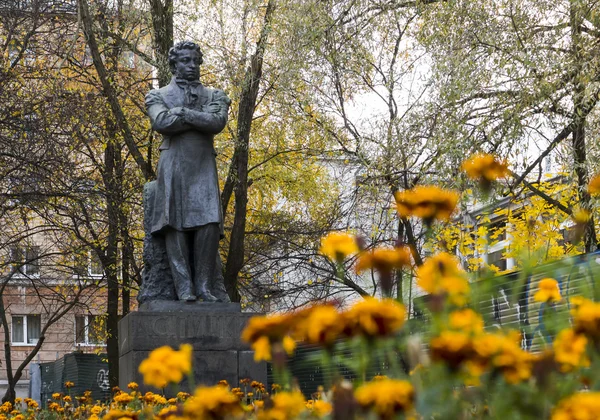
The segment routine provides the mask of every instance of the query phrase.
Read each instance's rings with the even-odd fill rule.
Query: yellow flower
[[[52,395],[52,399],[58,400],[61,399],[61,394],[59,393],[53,393]]]
[[[261,360],[270,361],[272,357],[271,350],[274,344],[280,345],[288,354],[292,353],[295,347],[295,344],[289,335],[293,324],[293,315],[289,314],[282,315],[280,314],[265,316],[255,316],[250,319],[241,336],[242,340],[251,344],[251,348],[255,351],[254,358],[256,362]]]
[[[120,404],[126,405],[132,401],[133,401],[133,397],[131,395],[122,392],[114,396],[114,401]]]
[[[130,382],[127,386],[127,387],[132,390],[136,390],[140,387],[139,386],[136,382]]]
[[[500,343],[500,347],[498,353],[491,358],[491,363],[493,367],[501,371],[505,379],[508,383],[515,384],[527,379],[531,376],[533,356],[520,348],[520,333],[516,332],[511,332],[504,336]]]
[[[447,253],[440,253],[427,259],[424,264],[417,268],[417,285],[426,292],[435,295],[447,295],[450,302],[458,306],[462,306],[466,303],[469,290],[469,286],[467,278],[463,270],[459,268],[459,262],[455,257]]]
[[[71,396],[68,395],[63,397],[63,401],[67,402],[71,402],[72,400]]]
[[[431,223],[434,219],[445,220],[449,220],[459,200],[459,196],[456,192],[446,190],[433,186],[417,186],[415,188],[401,192],[397,192],[395,195],[397,210],[401,218],[406,218],[413,216],[423,219],[427,224]]]
[[[372,268],[380,272],[388,272],[394,269],[398,269],[410,265],[411,261],[410,259],[411,255],[410,250],[406,247],[399,248],[379,248],[366,252],[360,254],[356,267],[356,271],[359,273],[367,269],[371,269]]]
[[[450,313],[449,320],[449,324],[450,328],[472,333],[479,333],[483,332],[484,323],[482,317],[471,309],[461,309],[463,310],[454,311]]]
[[[280,420],[294,419],[306,410],[306,402],[301,392],[297,391],[291,392],[280,392],[271,399],[272,404],[272,408],[266,410],[258,413],[258,420]]]
[[[314,415],[319,418],[322,418],[328,415],[332,412],[333,408],[332,404],[328,402],[321,400],[316,400],[312,405],[311,410],[313,414]]]
[[[348,234],[339,232],[333,232],[321,239],[321,244],[319,252],[335,262],[341,263],[348,256],[357,253],[359,250],[358,246],[354,237]]]
[[[402,380],[384,379],[383,380],[367,383],[359,387],[355,392],[355,396],[356,400],[361,407],[372,410],[379,415],[381,419],[392,419],[401,413],[406,413],[412,410],[415,397],[414,389],[410,382]]]
[[[583,366],[590,366],[590,361],[586,354],[586,349],[588,340],[584,335],[578,334],[572,329],[566,329],[559,332],[553,343],[553,348],[556,362],[559,363],[563,372],[567,372],[571,371],[575,368]]]
[[[574,322],[574,330],[578,333],[582,333],[595,340],[600,339],[600,304],[581,297],[575,297],[570,300],[573,305],[571,312]]]
[[[192,357],[193,349],[191,345],[187,344],[182,344],[179,351],[174,350],[168,346],[163,346],[153,350],[147,358],[140,365],[138,370],[143,375],[145,384],[159,388],[163,388],[169,383],[179,383],[183,377],[191,372],[192,364]]]
[[[600,392],[581,392],[572,395],[560,401],[556,408],[552,411],[551,420],[568,420],[591,419],[596,419],[600,418]]]
[[[406,311],[403,305],[392,299],[387,299],[379,300],[372,297],[368,297],[355,303],[350,309],[343,313],[345,328],[345,334],[352,336],[360,335],[371,338],[388,336],[400,330],[405,322]]]
[[[244,413],[239,398],[225,387],[219,385],[212,387],[201,387],[197,388],[193,396],[186,401],[183,408],[184,413],[188,419],[193,420],[220,419],[238,416]]]
[[[64,388],[70,388],[74,386],[74,383],[70,381],[66,381],[68,382],[65,382],[64,386],[66,387]]]
[[[298,340],[317,345],[331,346],[339,337],[343,331],[345,326],[343,318],[336,308],[330,305],[318,305],[301,312],[297,323],[295,336]]]
[[[93,406],[90,411],[92,412],[90,413],[97,415],[101,413],[103,409],[103,408],[97,405]]]
[[[539,287],[538,291],[534,295],[534,300],[538,302],[559,302],[561,299],[560,291],[558,283],[555,279],[549,278],[545,278],[539,281]]]
[[[585,224],[590,220],[591,216],[591,212],[585,209],[579,208],[575,210],[574,210],[572,215],[572,219],[578,224]]]
[[[473,347],[471,337],[463,331],[455,331],[445,330],[431,340],[430,345],[431,356],[433,360],[443,361],[450,367],[454,369],[458,368],[463,362],[473,356]]]
[[[600,194],[600,175],[595,175],[590,181],[588,185],[588,191],[591,195],[595,195]]]
[[[493,155],[487,154],[475,154],[463,162],[461,166],[461,169],[466,172],[469,178],[489,183],[499,178],[505,177],[509,172],[507,163],[504,161],[498,161]]]
[[[130,411],[126,411],[118,409],[110,409],[103,418],[103,420],[137,420],[138,416],[136,412]]]

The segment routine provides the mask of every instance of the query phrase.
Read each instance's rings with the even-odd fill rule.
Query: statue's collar
[[[181,79],[179,78],[173,77],[171,83],[176,85],[184,89],[187,85],[188,86],[196,88],[203,85],[197,80],[195,81],[189,81],[185,79]]]

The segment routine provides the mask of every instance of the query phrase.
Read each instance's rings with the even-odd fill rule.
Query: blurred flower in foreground
[[[127,410],[126,411],[117,409],[110,409],[105,415],[102,419],[105,420],[134,420],[138,419],[138,414],[139,413]]]
[[[280,392],[271,398],[272,407],[264,411],[258,413],[257,420],[269,420],[290,419],[294,419],[307,409],[306,402],[302,393],[298,391],[291,392]]]
[[[563,420],[586,419],[596,419],[600,418],[600,392],[581,392],[572,395],[560,401],[552,413],[551,420]]]
[[[298,340],[306,342],[310,344],[316,344],[328,347],[332,346],[339,337],[343,331],[345,326],[341,315],[336,308],[331,305],[318,305],[302,311],[297,315],[297,322],[294,335]]]
[[[477,180],[481,183],[482,188],[487,191],[491,187],[491,183],[499,178],[502,178],[509,174],[507,162],[497,160],[493,155],[487,154],[474,154],[462,163],[461,169],[466,172],[467,176],[472,179]]]
[[[193,396],[186,401],[184,405],[184,413],[187,419],[194,420],[216,419],[231,418],[243,414],[243,410],[238,396],[234,394],[226,387],[217,385],[213,387],[201,387],[197,388]]]
[[[450,328],[454,329],[461,330],[468,333],[479,333],[483,332],[484,324],[482,317],[471,309],[461,309],[463,310],[454,311],[450,313],[449,320],[449,324]]]
[[[392,273],[393,269],[399,269],[411,265],[411,253],[409,247],[398,247],[394,248],[378,248],[368,251],[362,252],[359,256],[356,268],[357,274],[367,269],[373,269],[377,271],[379,275],[379,280],[381,287],[384,296],[391,296],[393,284]]]
[[[591,179],[588,185],[588,192],[592,195],[596,195],[600,194],[600,175],[597,175],[592,178]]]
[[[408,247],[399,247],[397,248],[376,248],[372,250],[361,253],[356,266],[356,271],[360,273],[365,270],[372,268],[378,271],[390,271],[410,265],[411,259],[411,253]]]
[[[143,360],[138,369],[143,376],[145,384],[153,386],[157,388],[163,388],[169,383],[179,383],[183,377],[191,372],[192,364],[192,357],[193,349],[191,345],[187,344],[182,344],[178,352],[168,346],[163,346],[156,349],[151,352],[147,359]]]
[[[289,334],[292,324],[292,320],[291,315],[285,315],[275,314],[267,316],[255,316],[251,318],[242,333],[241,337],[243,341],[250,343],[252,348],[255,352],[254,357],[255,361],[262,361],[260,360],[270,361],[272,357],[272,347],[276,346],[291,355],[295,348],[295,343]]]
[[[380,419],[394,419],[401,413],[405,414],[412,411],[415,398],[415,394],[414,389],[410,382],[402,380],[386,379],[367,383],[359,387],[355,392],[355,397],[359,405],[363,408],[367,410],[371,409],[380,416]]]
[[[435,219],[448,221],[457,204],[460,196],[454,191],[445,190],[435,186],[418,186],[410,190],[395,193],[395,198],[398,212],[401,218],[406,218],[413,216],[423,219],[426,224],[431,224]]]
[[[434,361],[443,361],[452,369],[456,369],[464,362],[473,356],[473,348],[471,338],[465,331],[450,331],[446,330],[441,332],[440,335],[431,339],[430,346],[431,356]]]
[[[539,288],[534,295],[534,300],[538,302],[560,302],[561,298],[560,290],[558,283],[555,279],[549,278],[545,278],[540,281],[538,286]]]
[[[345,333],[350,336],[364,336],[370,338],[383,337],[391,335],[401,329],[405,322],[406,311],[403,305],[392,299],[385,299],[381,300],[371,297],[366,297],[365,299],[357,302],[343,314],[345,321]]]
[[[326,256],[333,261],[339,263],[343,262],[345,258],[358,252],[359,250],[358,246],[354,237],[346,233],[336,232],[332,232],[321,239],[321,245],[319,251],[322,254]]]
[[[575,368],[585,366],[589,366],[590,362],[586,354],[586,349],[588,341],[584,335],[578,334],[572,329],[566,329],[559,332],[553,343],[553,348],[556,362],[560,365],[561,371],[566,372],[572,371]]]
[[[319,399],[317,400],[311,400],[306,404],[307,408],[311,411],[312,414],[318,418],[322,418],[328,415],[332,412],[333,408],[331,403]]]
[[[469,284],[465,273],[459,266],[458,260],[453,256],[447,253],[440,253],[427,259],[422,266],[417,268],[417,285],[428,293],[437,296],[447,296],[449,301],[455,305],[462,306],[467,302],[467,296],[469,292]]]
[[[577,333],[582,333],[596,341],[600,340],[600,304],[581,297],[573,297],[571,300],[572,307],[571,312],[574,321],[573,328]]]

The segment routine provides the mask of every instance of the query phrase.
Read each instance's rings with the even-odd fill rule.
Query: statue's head
[[[199,67],[203,62],[203,55],[199,47],[196,43],[189,41],[181,41],[176,44],[169,50],[168,57],[171,72],[178,78],[189,80],[198,80],[199,76]]]

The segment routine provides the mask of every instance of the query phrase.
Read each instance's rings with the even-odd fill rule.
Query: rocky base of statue
[[[144,205],[144,229],[145,233],[143,251],[144,268],[142,274],[142,284],[136,300],[141,304],[145,302],[161,300],[168,301],[178,301],[178,300],[168,260],[166,247],[164,237],[159,235],[152,235],[150,232],[150,223],[152,210],[151,206],[154,201],[154,195],[156,192],[156,181],[151,181],[144,185],[143,203]],[[217,260],[213,281],[208,286],[211,293],[222,302],[229,302],[230,300],[224,286],[220,256]]]
[[[241,313],[239,304],[231,303],[222,303],[149,301],[141,305],[139,311],[130,313],[119,322],[119,387],[126,390],[129,382],[138,382],[142,391],[164,392],[144,385],[143,380],[138,371],[138,367],[151,351],[164,345],[168,345],[176,349],[183,343],[190,343],[194,347],[193,360],[195,384],[214,385],[223,379],[232,385],[238,384],[240,379],[249,378],[266,384],[267,378],[266,362],[256,363],[253,359],[253,353],[246,344],[241,342],[240,335],[247,322],[254,314]],[[187,378],[178,388],[174,387],[164,390],[168,396],[174,396],[178,390],[190,392]]]

